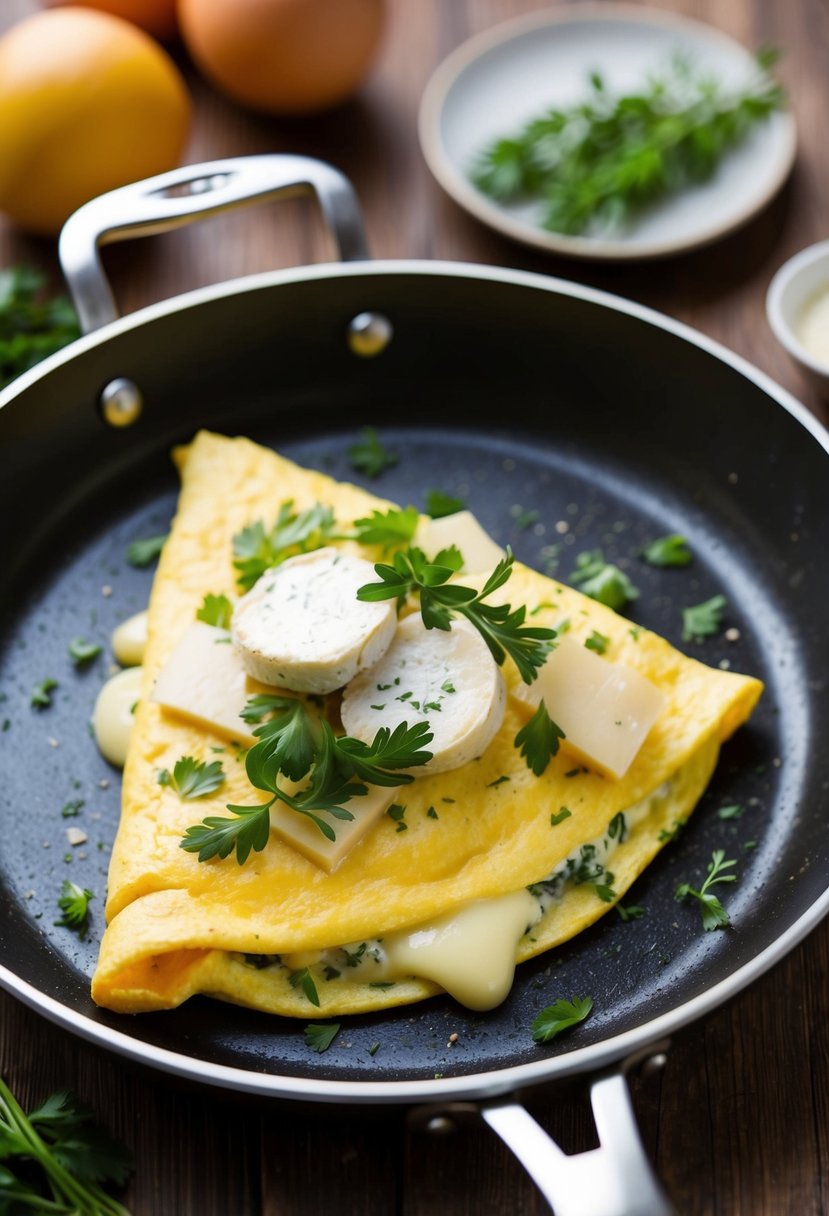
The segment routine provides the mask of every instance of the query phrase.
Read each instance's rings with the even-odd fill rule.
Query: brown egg
[[[176,0],[43,0],[46,7],[62,7],[68,4],[76,4],[118,16],[138,26],[154,36],[165,40],[173,38],[177,32],[176,9]]]
[[[179,20],[183,38],[195,62],[210,80],[233,99],[255,109],[273,113],[302,113],[322,110],[342,102],[356,90],[368,70],[378,48],[385,15],[385,0],[179,0]]]

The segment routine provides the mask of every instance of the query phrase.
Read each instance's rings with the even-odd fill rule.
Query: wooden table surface
[[[350,175],[362,202],[373,252],[380,257],[447,258],[537,270],[605,288],[680,318],[750,359],[826,418],[772,337],[764,315],[764,294],[773,272],[790,254],[829,232],[829,152],[826,135],[829,106],[829,8],[819,0],[728,0],[661,0],[658,7],[703,19],[753,48],[769,42],[785,50],[782,72],[799,128],[799,150],[793,177],[776,201],[746,227],[713,247],[658,264],[600,266],[544,256],[492,234],[460,211],[431,180],[416,143],[416,109],[424,84],[437,63],[467,36],[513,15],[540,7],[531,0],[393,0],[382,55],[358,100],[327,116],[289,122],[249,115],[215,94],[185,66],[197,103],[187,160],[268,151],[295,151],[329,159]],[[0,1071],[26,1103],[60,1087],[74,1088],[134,1150],[137,1168],[126,1199],[134,1215],[226,1216],[404,1212],[409,1216],[540,1213],[546,1207],[520,1167],[484,1126],[473,1122],[442,1138],[408,1128],[404,1112],[304,1111],[206,1090],[196,1091],[92,1048],[0,994]],[[829,927],[825,924],[750,990],[676,1038],[663,1072],[632,1081],[645,1146],[680,1213],[740,1216],[808,1216],[829,1211]],[[259,270],[331,257],[322,228],[307,204],[292,202],[252,208],[183,232],[111,250],[106,258],[124,312],[193,286]],[[591,1124],[583,1101],[538,1094],[533,1110],[568,1151],[591,1145]],[[0,264],[34,262],[58,277],[54,243],[26,238],[0,222]],[[34,0],[6,0],[0,8],[0,30],[38,8]]]

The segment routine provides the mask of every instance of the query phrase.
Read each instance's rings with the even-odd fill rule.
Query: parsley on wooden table
[[[514,133],[494,141],[480,153],[470,172],[473,183],[484,193],[502,202],[536,200],[542,205],[541,225],[549,230],[574,235],[620,232],[648,206],[710,177],[726,153],[783,104],[783,92],[769,73],[778,55],[770,50],[758,53],[756,73],[738,89],[728,88],[707,70],[697,69],[688,58],[677,54],[662,71],[649,74],[640,89],[614,96],[599,73],[591,73],[584,98],[564,107],[549,109]]]
[[[36,270],[23,266],[0,270],[0,389],[9,384],[20,374],[80,336],[80,331],[75,313],[69,301],[62,296],[45,299],[41,296],[46,278]]]
[[[533,1040],[539,1043],[549,1042],[567,1029],[584,1021],[589,1015],[593,1007],[592,997],[575,998],[571,1001],[560,999],[543,1010],[534,1020],[531,1027]]]
[[[92,1114],[67,1092],[54,1093],[27,1116],[8,1087],[0,1078],[0,1213],[53,1213],[57,1216],[128,1216],[127,1209],[103,1190],[105,1186],[123,1187],[132,1168],[131,1153],[95,1122]]]

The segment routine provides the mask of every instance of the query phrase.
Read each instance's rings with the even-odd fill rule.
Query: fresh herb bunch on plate
[[[735,91],[707,71],[697,70],[689,57],[676,52],[666,69],[645,79],[641,89],[619,95],[609,92],[600,73],[590,73],[586,98],[566,107],[554,108],[527,123],[518,133],[496,139],[478,155],[469,175],[480,191],[501,202],[536,200],[542,204],[541,224],[547,229],[570,235],[589,235],[617,231],[649,205],[710,177],[725,154],[785,102],[783,91],[770,72],[779,54],[769,48],[756,54],[757,74]]]

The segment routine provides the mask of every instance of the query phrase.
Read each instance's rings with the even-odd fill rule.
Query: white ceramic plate
[[[711,179],[653,206],[622,232],[609,237],[567,236],[540,227],[541,206],[526,203],[504,204],[489,199],[473,186],[467,174],[479,151],[497,137],[510,134],[549,107],[569,104],[584,96],[590,71],[600,71],[610,92],[639,88],[648,74],[667,64],[677,49],[730,85],[740,85],[753,70],[753,55],[742,46],[712,27],[662,11],[610,3],[588,3],[545,10],[491,29],[463,44],[441,64],[426,87],[420,110],[419,131],[422,151],[435,177],[456,202],[485,223],[507,235],[540,248],[581,257],[628,260],[658,257],[704,245],[737,228],[760,210],[782,186],[792,167],[796,144],[795,122],[789,112],[778,112],[752,130],[746,140],[727,152]]]

